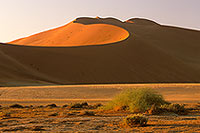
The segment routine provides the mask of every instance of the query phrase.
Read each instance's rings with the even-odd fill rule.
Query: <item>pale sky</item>
[[[10,41],[36,33],[53,28],[66,24],[71,21],[78,17],[82,16],[97,17],[95,16],[106,17],[114,17],[124,21],[128,19],[137,17],[150,19],[162,24],[175,26],[193,29],[200,30],[200,0],[0,0],[0,42],[6,42]]]

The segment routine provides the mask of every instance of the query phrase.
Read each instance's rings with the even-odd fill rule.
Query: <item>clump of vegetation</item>
[[[9,107],[11,108],[25,108],[21,105],[17,104],[14,104]]]
[[[148,120],[144,115],[140,114],[133,114],[135,115],[130,115],[124,118],[123,123],[126,127],[130,127],[133,128],[131,127],[142,126],[146,126],[148,121]]]
[[[55,108],[58,106],[55,104],[50,104],[45,107]]]
[[[88,103],[86,102],[81,103],[82,106],[88,106]]]
[[[63,108],[70,106],[66,104],[62,106],[65,107]]]
[[[38,108],[44,108],[44,106],[43,105],[39,105],[39,106],[36,107]],[[32,108],[34,106],[30,107],[32,106],[29,107]],[[49,107],[48,104],[47,106]]]
[[[92,107],[90,108],[96,109],[103,106],[101,103],[99,103],[92,105]]]
[[[68,106],[70,108],[82,108],[82,104],[80,103],[75,103]]]
[[[87,102],[82,102],[84,103],[75,103],[68,106],[66,107],[73,109],[87,108],[89,106]]]
[[[185,109],[184,105],[176,104],[167,104],[163,105],[159,108],[162,108],[160,109],[166,112],[171,112],[182,115],[183,114],[187,114],[187,110]]]
[[[147,114],[156,115],[160,114],[164,111],[162,110],[161,109],[161,108],[157,106],[154,105],[156,104],[152,105],[150,109],[146,111]],[[165,105],[166,105],[166,104],[165,103]],[[162,105],[161,104],[161,106],[162,106]]]
[[[62,108],[76,109],[96,109],[104,105],[100,104],[102,103],[93,104],[95,105],[90,105],[86,102],[81,102],[83,103],[72,103],[68,105],[67,104],[62,106],[64,107]]]
[[[103,109],[106,110],[116,110],[114,111],[127,110],[133,112],[144,112],[149,109],[150,109],[152,105],[159,106],[169,103],[163,99],[162,95],[158,94],[158,93],[151,89],[145,88],[139,88],[137,89],[130,89],[123,91],[118,95],[110,102],[107,105],[103,106]]]
[[[153,115],[157,115],[168,112],[174,113],[180,115],[188,114],[187,113],[187,109],[183,106],[185,105],[175,104],[163,104],[165,105],[158,106],[152,105],[152,106],[146,113]]]

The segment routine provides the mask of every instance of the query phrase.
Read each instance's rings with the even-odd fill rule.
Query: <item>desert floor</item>
[[[56,86],[12,87],[4,87],[0,88],[0,105],[3,105],[0,109],[0,131],[23,131],[21,132],[30,131],[36,131],[57,132],[61,131],[78,132],[103,132],[107,131],[118,132],[129,131],[140,132],[153,132],[151,131],[160,132],[200,132],[200,84],[120,84],[115,85],[76,85]],[[166,100],[175,103],[185,104],[189,111],[187,115],[168,114],[156,115],[146,115],[149,119],[146,127],[123,128],[120,124],[124,117],[131,113],[125,112],[103,112],[93,108],[79,108],[74,109],[66,107],[62,107],[62,105],[79,102],[88,102],[90,106],[99,103],[105,104],[115,95],[124,89],[131,88],[136,88],[140,86],[141,88],[148,87],[156,90],[163,95]],[[10,108],[9,106],[17,103],[28,107],[22,108]],[[44,105],[55,103],[59,107],[47,107]],[[91,111],[95,114],[91,115],[84,114],[85,111]]]
[[[42,105],[46,104],[53,103],[60,105],[67,103],[85,101],[90,102],[88,103],[106,102],[110,100],[117,94],[121,91],[125,89],[132,88],[146,88],[146,87],[154,89],[163,95],[166,100],[171,102],[182,103],[195,103],[200,102],[200,84],[108,84],[106,85],[71,85],[49,86],[41,86],[19,87],[0,87],[0,105],[7,105],[15,103],[18,103],[26,105]]]

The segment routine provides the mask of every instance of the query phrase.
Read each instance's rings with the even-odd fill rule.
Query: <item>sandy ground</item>
[[[124,118],[131,113],[125,112],[102,112],[97,109],[70,109],[66,107],[57,107],[53,108],[49,107],[28,107],[20,109],[6,108],[7,107],[0,108],[0,131],[6,132],[10,131],[14,132],[18,131],[23,132],[34,131],[57,132],[196,132],[200,132],[200,104],[194,104],[192,105],[188,104],[191,109],[189,114],[181,116],[175,114],[151,115],[147,115],[148,121],[147,126],[143,127],[136,127],[130,128],[124,127],[122,123]],[[94,115],[85,115],[82,113],[86,111],[93,111]]]
[[[25,104],[29,104],[27,105],[34,104],[42,104],[55,103],[59,105],[72,102],[86,101],[92,103],[102,102],[106,102],[110,100],[117,94],[121,91],[128,88],[135,88],[139,87],[141,88],[148,87],[154,89],[163,95],[165,99],[172,102],[185,103],[195,103],[200,102],[200,84],[116,84],[117,85],[113,84],[109,85],[81,85],[47,86],[24,87],[1,87],[0,90],[0,105],[4,105],[16,103]]]
[[[59,132],[118,132],[168,132],[200,132],[200,84],[120,84],[115,85],[77,85],[55,86],[15,87],[4,87],[0,88],[0,103],[3,107],[0,108],[0,131],[6,132],[11,131],[17,132],[15,131],[25,132],[32,131]],[[186,107],[191,109],[189,114],[181,116],[175,114],[153,115],[146,115],[149,119],[147,127],[142,127],[126,128],[121,125],[122,119],[131,113],[125,112],[102,112],[97,109],[71,109],[66,107],[62,107],[63,105],[73,103],[86,101],[91,105],[98,103],[102,103],[104,104],[121,91],[128,88],[135,88],[138,87],[149,87],[154,89],[162,94],[166,100],[176,103],[184,103]],[[29,105],[33,105],[33,107],[28,107],[20,109],[10,108],[8,106],[16,103],[21,104],[25,106]],[[93,111],[95,116],[80,115],[84,111]],[[59,106],[54,108],[44,106],[52,103],[54,103]],[[42,105],[45,107],[37,107]]]

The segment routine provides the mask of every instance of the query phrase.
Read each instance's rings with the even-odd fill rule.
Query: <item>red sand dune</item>
[[[114,18],[79,18],[74,21],[64,26],[14,41],[10,42],[12,44],[0,44],[0,86],[31,85],[60,84],[84,84],[89,83],[93,84],[98,83],[159,83],[190,82],[200,82],[200,31],[191,30],[168,26],[164,26],[149,20],[136,18],[122,22]]]
[[[38,46],[77,46],[92,45],[105,44],[112,43],[124,40],[125,39],[129,36],[128,32],[122,28],[116,26],[105,24],[96,24],[86,25],[78,23],[74,23],[72,22],[64,26],[52,30],[46,31],[26,38],[20,39],[9,43],[21,45]]]

